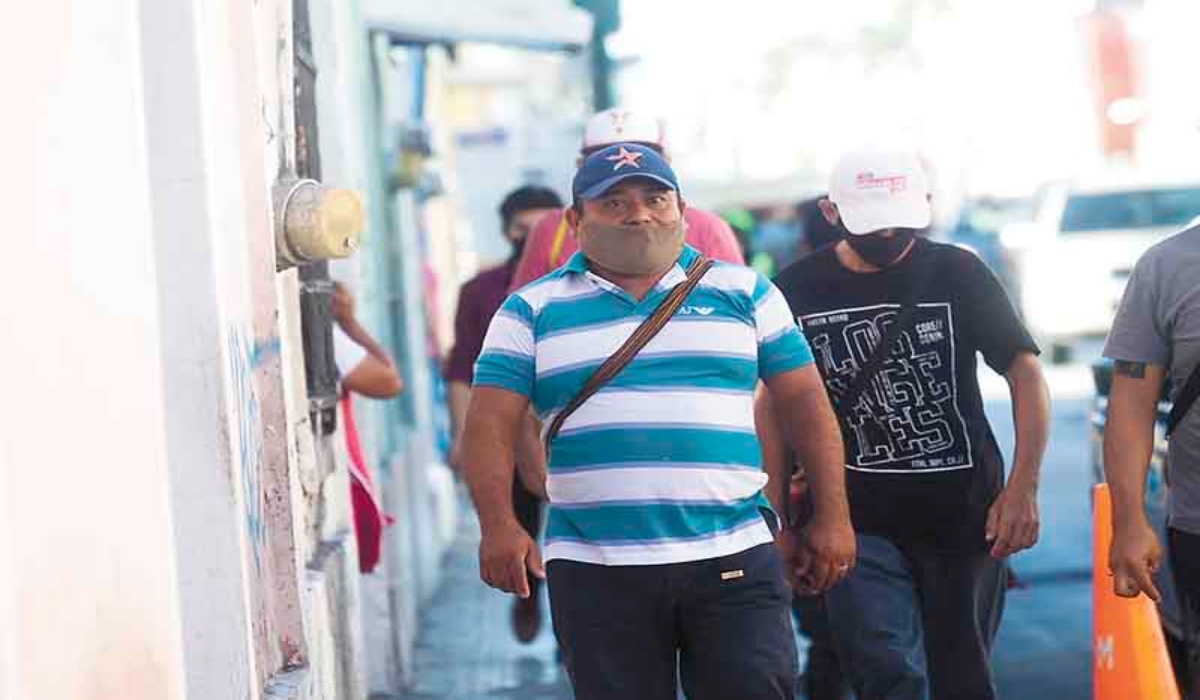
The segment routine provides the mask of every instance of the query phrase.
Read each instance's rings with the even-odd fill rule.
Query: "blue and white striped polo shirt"
[[[549,498],[545,557],[611,565],[648,565],[700,560],[733,554],[772,540],[759,509],[769,506],[761,491],[766,482],[754,429],[753,394],[757,381],[811,363],[813,357],[779,290],[750,268],[717,262],[673,318],[619,375],[568,418],[552,446],[547,487]],[[592,274],[579,252],[560,269],[511,295],[491,322],[475,372],[475,385],[504,388],[530,398],[535,412],[547,425],[605,359],[615,352],[674,286],[685,280],[685,269],[699,253],[686,246],[676,265],[640,303],[611,282]]]

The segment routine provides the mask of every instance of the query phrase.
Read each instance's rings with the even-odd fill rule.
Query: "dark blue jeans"
[[[849,685],[842,671],[833,637],[823,596],[809,596],[795,595],[793,599],[793,610],[799,631],[808,638],[809,644],[806,662],[801,678],[801,686],[807,700],[843,700],[849,692]]]
[[[563,560],[550,561],[546,570],[555,631],[577,700],[677,700],[677,669],[688,700],[793,700],[798,665],[790,616],[791,597],[774,544],[764,544],[734,555],[695,562],[653,566],[603,566]]]
[[[1004,561],[992,559],[986,552],[949,554],[910,546],[901,547],[879,536],[858,535],[858,563],[851,575],[825,595],[838,656],[859,700],[993,700],[996,696],[988,660],[1003,608],[1006,575]]]
[[[1169,553],[1185,640],[1183,666],[1176,671],[1180,678],[1180,688],[1184,697],[1193,700],[1200,698],[1200,536],[1170,527],[1168,533]]]

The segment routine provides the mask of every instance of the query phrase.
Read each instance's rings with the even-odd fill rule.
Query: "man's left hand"
[[[816,595],[824,592],[846,577],[854,567],[856,558],[856,538],[848,516],[826,518],[814,517],[801,533],[799,565],[795,573],[799,586],[796,591],[803,594]]]
[[[1037,542],[1040,528],[1036,492],[1036,488],[1011,481],[1005,487],[989,509],[986,528],[987,540],[992,543],[991,556],[998,559],[1006,557],[1023,550],[1031,548]]]

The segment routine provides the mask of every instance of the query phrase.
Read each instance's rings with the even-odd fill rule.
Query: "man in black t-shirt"
[[[858,566],[825,597],[840,660],[860,700],[990,699],[995,696],[988,659],[1003,603],[1005,557],[1034,545],[1038,535],[1036,488],[1048,431],[1048,394],[1037,357],[1038,350],[994,276],[975,255],[955,247],[932,243],[913,234],[931,223],[927,178],[915,155],[877,151],[848,154],[834,170],[829,198],[819,204],[828,221],[845,229],[843,240],[783,270],[775,282],[786,297],[813,350],[844,432],[850,511],[858,538]],[[1005,485],[1003,460],[985,415],[977,377],[977,354],[1007,379],[1013,400],[1016,446],[1012,473]],[[786,459],[782,446],[763,447],[765,459]],[[886,351],[872,359],[884,339]]]

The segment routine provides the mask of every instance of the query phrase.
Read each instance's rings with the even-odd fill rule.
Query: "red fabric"
[[[361,573],[371,573],[380,561],[384,527],[393,523],[394,519],[384,513],[374,492],[372,480],[366,466],[352,411],[352,399],[348,393],[343,393],[341,400],[342,426],[350,462],[349,470],[352,507]]]

